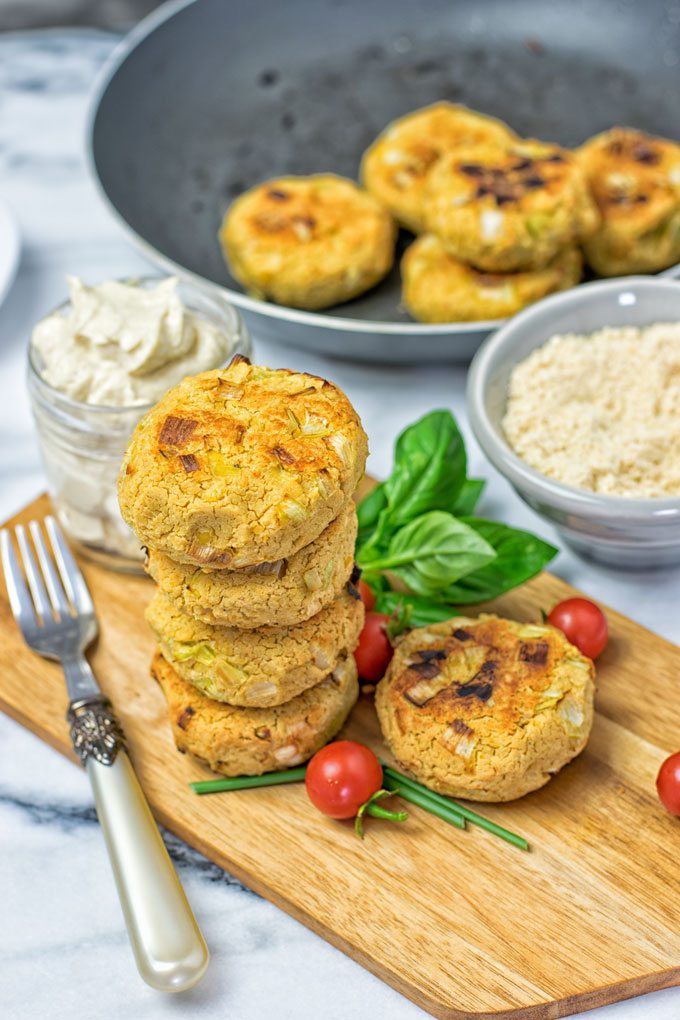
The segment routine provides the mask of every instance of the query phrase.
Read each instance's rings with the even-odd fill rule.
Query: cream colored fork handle
[[[105,838],[129,935],[140,974],[149,985],[161,991],[176,992],[190,988],[198,982],[207,968],[209,956],[207,947],[156,825],[127,754],[121,749],[112,765],[105,765],[92,758],[87,759],[86,768],[93,790],[97,813]]]

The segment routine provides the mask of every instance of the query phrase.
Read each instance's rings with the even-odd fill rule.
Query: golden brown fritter
[[[425,229],[423,217],[423,201],[428,178],[434,166],[443,154],[462,151],[466,148],[487,144],[502,146],[515,140],[516,136],[507,125],[500,121],[460,106],[444,102],[439,102],[408,114],[390,123],[362,157],[361,178],[364,185],[391,213],[401,225],[418,234]]]
[[[363,625],[364,609],[362,601],[345,591],[314,617],[294,627],[274,626],[250,630],[210,626],[182,613],[159,591],[146,609],[146,617],[164,657],[181,677],[211,698],[237,706],[270,707],[282,704],[323,680],[341,659],[354,651]]]
[[[581,168],[572,154],[554,145],[530,140],[518,142],[504,149],[489,147],[470,150],[441,159],[430,175],[425,203],[425,220],[428,232],[435,233],[453,256],[487,272],[516,272],[545,267],[563,249],[586,238],[598,225],[599,217]]]
[[[151,673],[160,685],[167,700],[173,735],[178,750],[190,753],[216,772],[229,776],[256,775],[297,765],[308,759],[340,730],[358,697],[357,671],[353,656],[340,661],[334,671],[318,684],[282,705],[271,708],[246,708],[234,707],[208,698],[180,677],[158,652],[152,661]]]
[[[396,228],[391,217],[379,203],[350,180],[329,174],[306,177],[285,177],[266,182],[238,196],[225,215],[219,236],[225,258],[235,278],[256,296],[269,299],[283,305],[312,310],[325,308],[348,300],[375,286],[393,266]]]
[[[586,260],[599,275],[610,276],[659,271],[680,261],[680,146],[669,140],[650,136],[629,128],[615,127],[588,140],[575,154],[587,177],[601,215],[601,226],[585,243]]]
[[[548,294],[574,286],[581,278],[583,261],[579,249],[571,247],[559,253],[545,268],[514,273],[493,274],[478,270],[450,255],[436,235],[424,234],[407,249],[401,263],[403,304],[414,317],[423,322],[446,322],[492,320],[508,317]]]
[[[398,761],[420,781],[441,793],[481,801],[508,801],[539,788],[585,747],[593,720],[594,666],[554,627],[523,624],[486,614],[476,619],[462,617],[410,632],[398,646],[386,675],[376,691],[376,708],[385,740]]]
[[[242,357],[223,369],[190,377],[168,392],[136,427],[122,465],[119,480],[119,500],[123,517],[146,546],[155,548],[179,562],[233,569],[288,557],[317,538],[349,501],[363,473],[368,443],[357,414],[343,393],[331,383],[313,375],[252,365]]]
[[[149,550],[147,569],[162,591],[184,612],[206,623],[250,629],[265,626],[292,626],[303,622],[319,612],[341,593],[352,572],[357,528],[356,508],[352,500],[346,506],[316,540],[286,559],[239,570],[213,570],[177,563],[156,550]]]

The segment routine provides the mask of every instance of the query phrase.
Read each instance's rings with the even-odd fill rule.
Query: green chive
[[[442,807],[464,819],[490,832],[517,847],[523,850],[529,850],[529,844],[524,838],[502,827],[473,811],[442,795],[432,791],[382,762],[386,786],[397,785],[401,787],[401,796],[407,800],[406,792],[414,792],[427,802],[419,805],[434,814],[443,817],[429,805]]]
[[[305,765],[287,770],[267,773],[259,776],[242,776],[190,783],[189,787],[198,795],[220,792],[239,790],[298,782],[304,780],[306,771]]]
[[[399,794],[401,798],[422,808],[446,822],[460,829],[465,829],[465,822],[461,815],[454,811],[447,805],[442,805],[432,800],[419,791],[400,783],[389,776],[384,776],[384,784],[387,789]]]

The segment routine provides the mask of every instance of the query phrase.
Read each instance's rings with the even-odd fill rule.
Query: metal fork
[[[123,734],[107,699],[103,696],[84,653],[99,632],[94,606],[84,579],[53,516],[44,519],[47,542],[38,520],[28,524],[33,549],[25,528],[19,524],[14,532],[20,556],[16,555],[9,530],[0,531],[0,555],[12,611],[27,644],[41,656],[62,662],[70,703],[67,715],[73,747],[84,765],[91,784],[137,966],[143,979],[155,989],[171,992],[189,989],[203,977],[209,958],[207,947],[150,811],[126,751]]]

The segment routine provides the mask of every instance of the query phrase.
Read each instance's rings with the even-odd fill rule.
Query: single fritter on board
[[[491,320],[508,317],[548,294],[576,285],[581,278],[583,261],[579,249],[573,246],[562,251],[545,268],[513,273],[493,274],[476,269],[449,254],[443,244],[434,234],[424,234],[406,250],[401,263],[403,304],[414,317],[423,322],[445,322]]]
[[[152,662],[152,675],[159,683],[167,700],[173,734],[178,750],[190,753],[216,772],[231,776],[260,774],[303,763],[339,732],[358,697],[357,673],[353,655],[341,660],[333,671],[318,684],[282,705],[268,708],[247,708],[231,706],[208,698],[180,677],[158,652]]]
[[[275,626],[249,630],[223,626],[210,626],[182,613],[159,591],[146,609],[146,617],[164,657],[181,677],[212,699],[238,706],[265,707],[280,705],[323,680],[356,646],[364,622],[364,607],[360,599],[346,591],[313,618],[293,627]]]
[[[204,569],[174,561],[164,554],[152,549],[148,551],[147,571],[166,595],[184,612],[206,623],[250,629],[265,626],[289,626],[301,623],[318,613],[340,594],[352,572],[357,531],[357,516],[354,502],[350,501],[319,537],[290,557],[240,570]]]
[[[503,149],[487,146],[444,157],[435,166],[429,178],[425,204],[425,221],[428,232],[435,233],[453,256],[489,272],[514,272],[544,267],[565,247],[580,242],[592,234],[599,222],[599,215],[588,189],[584,173],[572,153],[551,144],[529,140],[517,142]]]
[[[585,747],[593,721],[594,666],[553,627],[520,623],[485,614],[477,619],[461,617],[410,632],[398,645],[386,675],[376,690],[376,706],[383,736],[398,761],[422,783],[443,794],[480,801],[509,801],[539,788]]]
[[[390,214],[370,195],[348,179],[329,174],[306,177],[284,177],[266,182],[246,192],[235,200],[225,215],[219,236],[225,258],[235,278],[256,296],[269,299],[283,305],[312,310],[325,308],[351,299],[376,285],[393,266],[396,229]]]
[[[575,154],[586,174],[602,218],[601,226],[584,245],[587,261],[600,276],[612,276],[659,271],[680,261],[680,147],[677,143],[648,135],[630,128],[615,127],[588,140]]]
[[[367,439],[357,415],[347,398],[336,386],[316,376],[254,365],[239,357],[226,368],[190,377],[169,392],[137,425],[123,462],[119,480],[119,499],[123,517],[144,544],[180,562],[233,569],[287,558],[315,540],[348,503],[363,473],[367,454]]]
[[[363,156],[361,167],[361,178],[364,185],[392,214],[402,226],[418,234],[424,230],[423,203],[427,180],[434,166],[443,154],[483,144],[492,144],[501,147],[516,140],[516,136],[506,124],[493,118],[448,102],[439,102],[403,116],[389,124]]]

